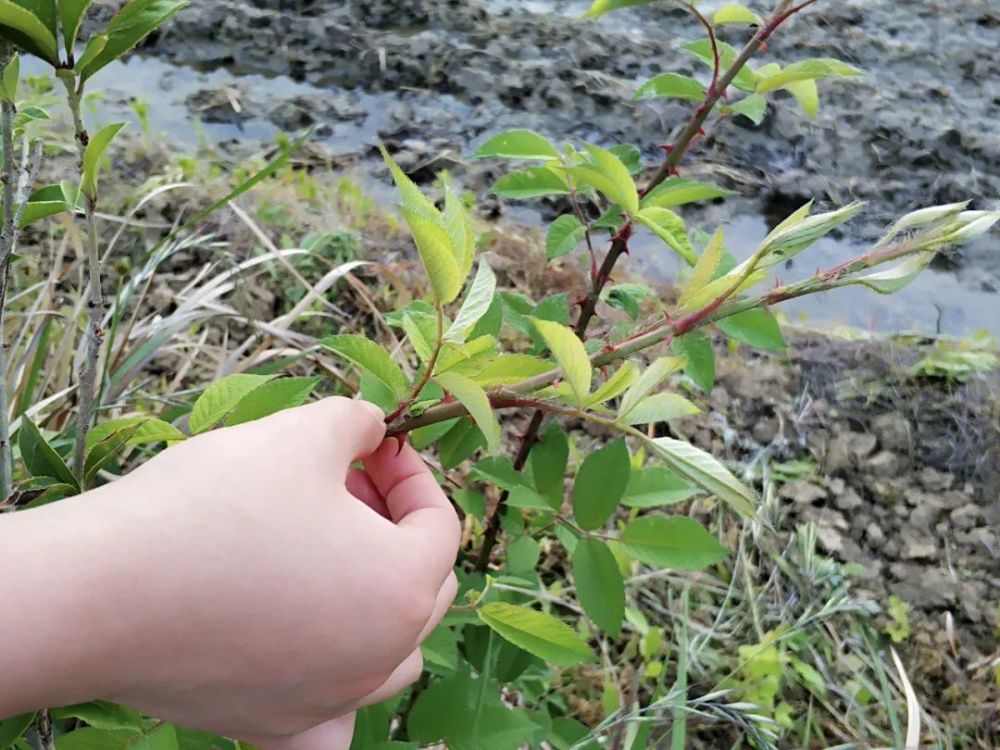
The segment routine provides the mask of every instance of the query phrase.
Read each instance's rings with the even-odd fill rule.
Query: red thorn
[[[769,47],[767,41],[763,41],[760,47],[760,51],[764,53],[768,53],[769,51]]]
[[[397,457],[401,454],[407,443],[408,436],[409,432],[403,432],[405,433],[400,433],[395,436],[397,443],[397,450],[396,455]]]
[[[678,176],[679,174],[679,169],[676,167],[671,167],[669,171],[669,175],[672,176]]]

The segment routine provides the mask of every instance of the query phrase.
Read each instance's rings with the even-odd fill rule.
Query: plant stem
[[[13,488],[13,470],[9,423],[9,409],[7,393],[7,361],[6,340],[4,327],[5,319],[6,293],[16,234],[15,215],[13,133],[14,105],[3,101],[0,125],[2,132],[3,162],[1,179],[3,186],[3,223],[0,238],[0,484],[1,502],[9,497]]]
[[[87,282],[85,292],[88,317],[85,338],[84,358],[78,378],[79,402],[73,469],[82,486],[84,478],[87,437],[94,421],[98,399],[98,365],[104,338],[103,321],[104,313],[99,246],[99,237],[96,220],[96,199],[87,196],[85,203]],[[80,175],[83,176],[83,162],[89,138],[81,113],[82,84],[78,85],[74,75],[62,78],[67,91],[67,99],[74,123],[76,141],[80,156]]]

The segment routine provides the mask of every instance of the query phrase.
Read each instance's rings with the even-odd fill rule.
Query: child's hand
[[[457,591],[453,568],[460,533],[458,519],[441,489],[414,450],[385,439],[383,419],[375,406],[354,400],[330,399],[242,426],[216,431],[171,448],[125,478],[101,490],[67,502],[71,517],[50,515],[48,531],[60,520],[67,536],[86,537],[80,558],[106,556],[91,587],[87,628],[102,631],[88,676],[74,694],[72,679],[63,685],[65,703],[102,697],[138,708],[156,717],[250,741],[271,750],[346,750],[350,742],[353,710],[390,697],[419,676],[422,665],[418,646],[446,612]],[[23,513],[23,520],[43,521],[46,511]],[[364,458],[365,471],[350,469],[352,462]]]

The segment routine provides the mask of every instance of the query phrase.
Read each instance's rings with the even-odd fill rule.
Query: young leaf
[[[710,39],[705,38],[683,45],[682,49],[690,53],[708,67],[715,68],[715,57]],[[758,76],[748,66],[744,66],[735,77],[733,84],[740,89],[751,93],[755,91]],[[723,70],[729,69],[736,61],[739,55],[739,51],[725,42],[717,41],[717,47],[719,54],[719,61]]]
[[[429,362],[433,357],[437,334],[437,324],[434,316],[406,312],[402,318],[402,327],[418,356],[423,363]]]
[[[619,410],[619,418],[625,419],[633,409],[668,377],[680,369],[684,364],[684,359],[669,357],[663,357],[653,362],[643,373],[624,395]]]
[[[405,395],[408,385],[406,377],[384,348],[363,336],[354,334],[333,336],[319,341],[320,345],[347,359],[358,367],[368,372],[392,393],[397,396]]]
[[[623,505],[634,508],[648,508],[674,505],[692,497],[698,490],[669,470],[662,467],[652,467],[632,472],[630,481],[622,500]]]
[[[20,56],[16,52],[4,68],[0,77],[0,98],[5,102],[13,105],[17,103],[20,74]]]
[[[452,241],[452,246],[463,280],[467,277],[474,263],[476,250],[475,232],[466,208],[461,198],[455,193],[450,184],[447,183],[445,193],[445,208],[443,216],[444,226]]]
[[[30,713],[8,718],[0,723],[0,750],[6,750],[14,744],[16,740],[22,737],[33,724],[35,719],[36,713]]]
[[[0,27],[6,27],[6,34],[17,46],[55,66],[59,64],[58,55],[58,46],[53,29],[53,25],[39,15],[11,0],[0,0]]]
[[[86,455],[84,475],[84,487],[91,487],[99,472],[128,446],[141,426],[140,422],[118,430],[90,446]]]
[[[454,321],[444,336],[444,340],[459,343],[464,342],[468,333],[489,309],[493,303],[496,289],[496,277],[486,260],[481,260],[477,274]]]
[[[813,81],[834,76],[843,77],[863,76],[863,71],[833,58],[806,59],[789,65],[778,73],[761,79],[757,82],[756,93],[762,94],[774,90],[787,87],[789,84],[804,81]]]
[[[635,99],[640,101],[658,98],[670,97],[696,101],[703,101],[707,90],[704,84],[688,76],[671,73],[664,73],[651,79],[641,86],[635,95]]]
[[[721,560],[730,553],[720,542],[697,522],[685,516],[674,516],[669,518],[661,516],[643,516],[630,523],[623,532],[622,543],[628,553],[637,559],[650,565],[677,570],[695,571],[700,570]]]
[[[533,323],[558,364],[562,368],[564,377],[571,387],[578,406],[583,406],[589,394],[592,375],[592,365],[582,342],[570,329],[557,323],[535,318]]]
[[[96,200],[98,192],[98,179],[101,162],[107,149],[114,138],[128,123],[123,122],[107,125],[92,136],[85,150],[81,186],[81,192],[91,200]]]
[[[619,369],[589,397],[586,404],[587,408],[602,404],[619,396],[635,383],[639,376],[638,369],[634,363],[626,361]]]
[[[618,158],[627,168],[630,175],[635,176],[642,172],[643,168],[641,152],[637,145],[631,144],[623,143],[611,146],[608,151]]]
[[[473,379],[485,388],[515,384],[536,376],[549,372],[555,368],[552,363],[527,354],[503,354],[484,365],[483,369],[474,375]]]
[[[584,539],[579,542],[573,555],[573,576],[580,602],[588,616],[603,630],[616,639],[619,635],[625,611],[625,598],[624,581],[614,556],[604,542],[594,539]]]
[[[227,416],[246,395],[273,378],[273,376],[242,374],[230,375],[210,385],[196,401],[189,418],[189,433],[195,435],[213,428]]]
[[[500,157],[518,159],[560,160],[561,156],[557,148],[547,139],[531,130],[521,129],[515,129],[498,134],[478,148],[472,158]]]
[[[654,206],[641,209],[636,216],[637,220],[660,238],[684,260],[690,265],[694,265],[698,261],[698,256],[688,236],[686,225],[682,218],[671,210]]]
[[[31,195],[28,202],[25,206],[21,221],[20,227],[23,228],[37,221],[63,212],[71,208],[67,202],[61,185],[50,185],[35,192]]]
[[[680,178],[670,178],[659,185],[644,198],[641,205],[643,209],[648,207],[671,208],[695,202],[724,198],[732,194],[732,192],[711,184]]]
[[[415,213],[438,224],[444,224],[443,218],[432,201],[427,198],[391,157],[384,145],[380,145],[380,151],[384,161],[390,172],[402,200],[402,206],[410,212]]]
[[[715,14],[713,20],[715,25],[734,24],[739,24],[762,25],[764,20],[758,15],[745,6],[737,3],[731,3],[719,9]]]
[[[449,234],[442,226],[416,212],[412,211],[404,206],[401,211],[409,226],[420,257],[438,305],[448,304],[456,299],[461,290],[464,280]]]
[[[437,383],[465,406],[486,438],[488,451],[492,454],[498,453],[500,449],[501,429],[496,415],[484,390],[475,382],[463,376],[453,373],[440,373],[435,379]]]
[[[718,327],[728,336],[754,348],[766,350],[783,350],[786,345],[780,328],[773,314],[763,308],[755,308],[718,320]]]
[[[656,0],[596,0],[583,17],[587,18],[600,16],[618,9],[647,4]]]
[[[565,477],[569,454],[569,444],[565,431],[558,422],[553,421],[549,424],[540,441],[531,449],[530,458],[532,473],[536,489],[548,502],[551,508],[558,511],[561,507],[564,499],[565,485]]]
[[[44,438],[36,424],[26,414],[22,416],[18,442],[22,460],[31,476],[38,477],[50,477],[58,480],[63,483],[78,487],[75,477],[61,457]]]
[[[715,353],[710,340],[701,330],[693,332],[674,340],[672,348],[675,353],[686,358],[685,372],[707,395],[712,392],[715,380]]]
[[[646,398],[641,401],[618,421],[632,425],[665,422],[684,417],[698,414],[702,411],[694,404],[685,398],[675,393],[660,393]]]
[[[696,263],[693,271],[683,289],[678,302],[680,306],[685,307],[694,295],[699,292],[711,282],[720,264],[724,245],[724,235],[722,229],[718,229],[714,234]]]
[[[697,485],[719,498],[743,517],[754,518],[754,506],[757,500],[754,492],[744,485],[711,455],[686,442],[667,438],[659,438],[648,442],[659,458],[678,475]]]
[[[257,420],[278,412],[303,405],[323,378],[317,377],[286,377],[264,383],[253,390],[241,399],[226,419],[225,426],[233,426]]]
[[[573,501],[574,515],[578,524],[586,530],[591,531],[602,527],[615,510],[627,487],[631,472],[630,457],[624,438],[620,438],[587,456],[577,473],[573,491]]]
[[[767,102],[766,98],[758,94],[752,94],[728,106],[729,111],[735,114],[739,114],[744,116],[751,120],[755,125],[760,125],[763,121],[767,108]]]
[[[151,445],[162,442],[170,443],[183,441],[188,437],[172,425],[160,419],[148,416],[133,416],[115,420],[103,421],[96,425],[88,432],[87,441],[87,452],[99,443],[118,431],[136,427],[135,431],[128,442],[129,447]]]
[[[614,202],[620,204],[627,213],[634,214],[638,211],[639,205],[638,191],[632,177],[624,163],[612,152],[588,143],[586,149],[590,158],[588,165],[568,169],[570,173],[586,184],[596,188]]]
[[[57,0],[64,40],[65,50],[68,56],[73,53],[82,20],[87,10],[91,4],[92,0]]]
[[[142,714],[136,710],[117,705],[103,700],[97,700],[89,703],[73,705],[52,710],[52,718],[62,721],[77,719],[96,729],[115,731],[126,730],[137,734],[142,732],[144,727]]]
[[[506,640],[548,662],[568,666],[593,661],[593,653],[568,625],[550,615],[528,608],[502,602],[494,602],[483,606],[477,611],[480,619]]]
[[[189,4],[188,0],[130,0],[110,21],[105,31],[108,41],[103,50],[79,71],[85,81],[105,66],[121,57],[140,43],[143,39],[162,25],[177,12]]]
[[[586,234],[587,229],[574,214],[566,214],[555,220],[550,226],[547,234],[546,251],[548,259],[552,260],[570,253],[582,242]]]
[[[817,82],[814,80],[804,80],[786,84],[783,88],[791,93],[797,101],[805,113],[811,118],[815,119],[818,113],[819,105],[819,94]]]
[[[565,177],[553,170],[546,167],[532,167],[527,169],[511,172],[503,177],[494,185],[492,192],[499,197],[516,200],[524,200],[554,195],[567,195],[571,192]]]

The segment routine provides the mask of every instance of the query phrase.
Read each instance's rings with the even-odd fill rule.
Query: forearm
[[[115,642],[123,636],[115,622],[116,611],[125,604],[107,596],[113,562],[117,558],[113,530],[99,515],[105,500],[100,491],[44,508],[0,517],[0,612],[0,718],[46,707],[82,702],[112,692],[117,686],[113,673]]]

